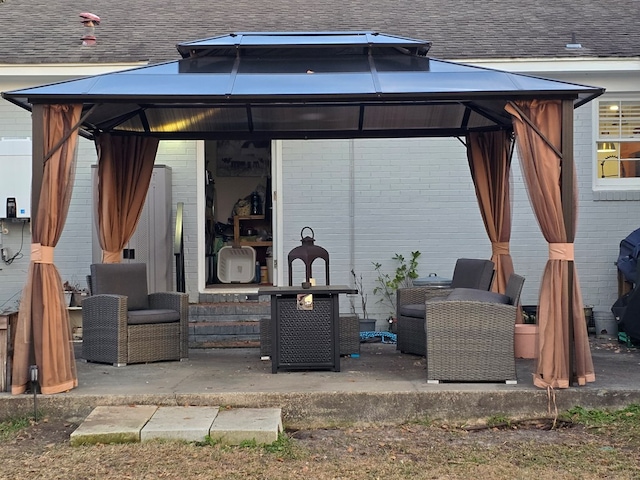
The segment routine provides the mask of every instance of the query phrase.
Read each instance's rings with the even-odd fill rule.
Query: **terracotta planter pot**
[[[536,351],[538,336],[538,325],[534,324],[516,324],[515,328],[514,347],[515,357],[520,358],[531,359],[536,357]]]

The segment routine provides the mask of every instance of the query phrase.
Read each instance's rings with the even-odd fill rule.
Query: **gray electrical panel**
[[[150,293],[175,290],[173,279],[173,232],[171,220],[172,216],[172,207],[171,168],[164,165],[155,165],[144,206],[138,224],[134,233],[124,250],[122,262],[129,262],[146,263],[147,267],[148,287]],[[97,222],[95,218],[96,209],[94,205],[93,237],[92,250],[94,263],[101,263],[102,253],[97,234]],[[97,184],[97,165],[92,165],[92,177],[95,192]]]

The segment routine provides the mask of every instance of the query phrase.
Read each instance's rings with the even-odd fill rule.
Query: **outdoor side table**
[[[271,347],[272,373],[287,370],[322,369],[340,372],[339,329],[339,294],[357,294],[357,290],[347,286],[338,285],[336,286],[315,286],[304,288],[297,286],[267,287],[259,288],[259,295],[271,295],[271,315],[272,343]]]

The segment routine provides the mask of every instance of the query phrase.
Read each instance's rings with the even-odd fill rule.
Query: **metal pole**
[[[561,149],[562,153],[561,164],[561,196],[563,216],[567,243],[573,243],[575,238],[574,223],[575,200],[573,141],[573,119],[574,109],[572,100],[562,100],[562,126]],[[575,361],[574,314],[573,310],[574,290],[574,275],[575,267],[574,260],[568,261],[567,284],[566,289],[568,296],[568,343],[567,347],[570,385],[574,384],[576,380]]]

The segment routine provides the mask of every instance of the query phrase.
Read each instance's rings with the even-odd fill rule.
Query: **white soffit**
[[[55,76],[56,77],[70,77],[72,78],[97,75],[130,69],[148,65],[148,62],[142,62],[121,63],[69,64],[10,64],[0,63],[0,76],[43,77]]]
[[[482,67],[507,71],[515,73],[556,73],[603,72],[611,73],[640,71],[640,57],[626,58],[561,58],[551,59],[547,58],[509,59],[462,59],[452,60],[459,62]]]

